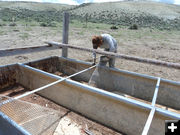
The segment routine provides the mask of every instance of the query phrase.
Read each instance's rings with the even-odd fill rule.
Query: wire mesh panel
[[[14,100],[14,101],[7,103],[1,106],[0,107],[0,111],[7,115],[9,117],[25,129],[30,133],[34,135],[40,135],[38,134],[45,135],[50,135],[54,133],[55,129],[57,126],[62,115],[58,111],[44,107],[40,106],[41,105],[34,104],[27,102],[19,100]],[[9,98],[4,96],[0,96],[0,102],[11,98]]]

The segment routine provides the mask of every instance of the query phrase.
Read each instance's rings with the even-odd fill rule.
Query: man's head
[[[93,48],[93,49],[97,49],[101,44],[102,46],[103,41],[101,36],[93,36],[92,40]]]

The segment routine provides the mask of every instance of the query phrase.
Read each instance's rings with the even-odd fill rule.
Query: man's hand
[[[93,58],[93,63],[96,63],[96,58],[97,57]]]
[[[96,63],[93,63],[92,66],[96,65]]]

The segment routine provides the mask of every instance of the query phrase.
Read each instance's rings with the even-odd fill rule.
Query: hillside
[[[177,17],[180,17],[180,6],[176,5],[162,3],[146,1],[145,2],[141,1],[125,1],[121,2],[116,2],[104,3],[100,3],[84,4],[84,6],[81,5],[76,7],[72,12],[78,15],[81,15],[86,13],[91,14],[103,14],[106,12],[110,12],[113,14],[117,14],[118,17],[122,15],[123,14],[133,14],[137,16],[138,16],[144,13],[145,14],[160,17],[168,19],[173,19]]]
[[[27,19],[31,21],[34,20],[38,22],[47,22],[58,21],[56,22],[62,21],[62,15],[64,11],[69,11],[71,15],[71,19],[75,19],[83,21],[88,20],[89,22],[100,23],[106,23],[115,25],[126,26],[131,26],[132,24],[136,24],[141,27],[148,27],[162,29],[180,29],[180,6],[175,5],[152,2],[138,1],[140,2],[132,1],[122,2],[100,3],[90,3],[82,4],[78,6],[74,6],[58,4],[41,3],[25,2],[0,2],[0,18],[4,21],[11,21],[13,17],[16,20]]]
[[[74,6],[62,4],[45,3],[27,2],[14,2],[4,1],[0,1],[0,9],[6,8],[15,9],[13,10],[20,9],[24,9],[36,11],[54,10],[64,10],[68,8],[72,7]]]
[[[93,22],[100,22],[113,24],[118,25],[125,25],[138,24],[139,26],[146,27],[169,28],[178,28],[179,30],[180,24],[180,6],[168,4],[159,3],[155,2],[142,2],[144,1],[138,2],[134,2],[131,1],[127,2],[120,2],[102,3],[88,4],[84,4],[84,6],[74,8],[71,12],[72,15],[76,16],[76,18],[85,18],[86,15],[88,19]]]

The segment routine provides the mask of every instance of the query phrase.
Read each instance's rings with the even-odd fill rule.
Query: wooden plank
[[[11,56],[15,55],[24,54],[35,52],[38,52],[45,51],[58,49],[63,47],[58,46],[60,47],[56,46],[49,45],[45,45],[43,46],[28,47],[22,48],[16,48],[12,49],[0,50],[0,57]]]

